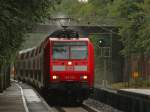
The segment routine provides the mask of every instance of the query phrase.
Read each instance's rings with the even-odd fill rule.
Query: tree
[[[128,56],[132,54],[132,53],[139,54],[144,53],[148,53],[150,49],[149,45],[150,41],[149,36],[150,36],[149,32],[150,26],[149,27],[150,15],[150,8],[149,10],[150,5],[149,0],[91,0],[87,3],[80,3],[76,0],[62,0],[61,4],[57,5],[55,10],[53,11],[52,16],[55,12],[55,16],[60,10],[62,14],[73,17],[77,19],[82,23],[80,24],[88,24],[97,23],[94,25],[102,25],[104,24],[109,25],[113,25],[119,27],[119,34],[121,38],[120,39],[124,45],[124,49],[122,51],[123,55]]]
[[[4,63],[9,62],[16,52],[19,49],[23,42],[26,34],[32,27],[35,23],[40,22],[46,17],[49,16],[48,9],[49,11],[49,8],[53,7],[56,2],[55,0],[24,0],[0,0],[0,66]],[[59,1],[61,0],[57,0],[57,2]]]
[[[149,47],[150,43],[150,1],[149,0],[145,0],[142,4],[140,4],[141,9],[142,7],[142,12],[141,12],[143,15],[142,21],[144,21],[144,22],[139,32],[138,33],[138,34],[140,38],[139,39],[139,43],[138,44],[144,48],[145,48],[144,51],[145,54],[150,55],[149,53],[150,51],[150,45]]]
[[[76,20],[77,21],[81,23],[82,24],[98,24],[96,23],[103,24],[101,23],[105,24],[108,24],[108,21],[106,22],[107,8],[106,9],[107,4],[111,1],[107,0],[109,1],[103,0],[89,0],[89,2],[87,3],[81,3],[77,1],[79,0],[62,0],[61,4],[57,5],[56,5],[55,9],[52,14],[54,16],[63,16],[63,15],[75,18]]]
[[[144,16],[143,11],[142,7],[139,6],[144,3],[136,0],[120,0],[116,0],[111,4],[110,5],[108,9],[109,9],[109,16],[115,17],[116,19],[116,25],[119,26],[120,26],[119,35],[120,33],[121,41],[123,42],[124,46],[124,48],[122,52],[124,55],[128,56],[134,53],[139,54],[143,53],[144,49],[145,50],[144,46],[141,46],[141,39],[140,41],[141,35],[138,33],[141,32],[141,28],[144,26],[142,25],[146,22],[144,21],[145,15]],[[144,39],[143,37],[142,39]]]

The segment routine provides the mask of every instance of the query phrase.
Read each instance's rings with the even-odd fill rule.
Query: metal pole
[[[1,65],[0,70],[0,93],[4,92],[3,91],[3,73],[2,69],[3,69]]]
[[[107,76],[106,78],[107,72],[107,60],[108,59],[104,58],[104,85],[106,88],[107,84]]]
[[[113,31],[111,29],[110,38],[110,57],[109,55],[110,63],[110,73],[111,77],[110,86],[114,81],[113,71],[112,64],[113,64],[112,59],[112,57],[113,53],[112,55],[113,47]]]
[[[2,78],[1,67],[0,68],[0,93],[2,93],[3,92],[2,87]]]

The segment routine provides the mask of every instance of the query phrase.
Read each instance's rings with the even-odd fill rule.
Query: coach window
[[[41,53],[41,49],[42,47],[40,45],[39,52],[40,53]]]
[[[34,50],[32,50],[31,56],[32,58],[34,54]]]
[[[40,58],[38,58],[37,61],[37,69],[40,69]]]
[[[23,64],[23,68],[26,69],[26,62],[24,60]]]
[[[33,67],[35,70],[35,64],[36,62],[35,61],[37,60],[33,59]]]
[[[41,81],[41,75],[39,70],[38,74],[39,72],[38,77],[38,81],[42,82]]]
[[[28,58],[29,54],[29,52],[27,52],[26,55],[26,60]]]
[[[36,50],[34,48],[33,53],[33,58],[35,56]]]
[[[28,67],[30,70],[30,59],[28,62]]]
[[[38,52],[38,47],[35,51],[35,56],[37,56]]]
[[[43,64],[43,60],[42,59],[44,58],[40,57],[40,70]]]
[[[23,60],[23,54],[21,54],[21,60]]]

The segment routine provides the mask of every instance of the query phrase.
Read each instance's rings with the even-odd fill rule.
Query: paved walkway
[[[52,108],[49,107],[49,106],[41,96],[40,98],[40,95],[36,92],[35,91],[32,87],[24,83],[20,83],[12,82],[10,87],[6,89],[3,93],[0,93],[0,112],[53,112]]]
[[[22,87],[25,98],[27,103],[29,112],[53,112],[53,111],[49,106],[48,104],[47,106],[47,104],[42,97],[39,97],[41,96],[37,94],[39,93],[35,92],[35,91],[32,87],[24,83],[22,83],[18,84]]]
[[[0,93],[0,112],[26,112],[24,106],[21,93],[21,89],[14,83],[12,83],[10,87],[6,89],[3,93]]]

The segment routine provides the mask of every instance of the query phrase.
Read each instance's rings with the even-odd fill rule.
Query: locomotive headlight
[[[83,77],[84,80],[87,80],[88,77],[85,75]]]
[[[58,79],[59,77],[55,75],[53,75],[52,78],[54,80]]]
[[[82,80],[87,80],[88,78],[88,76],[86,75],[84,75],[80,77]]]

